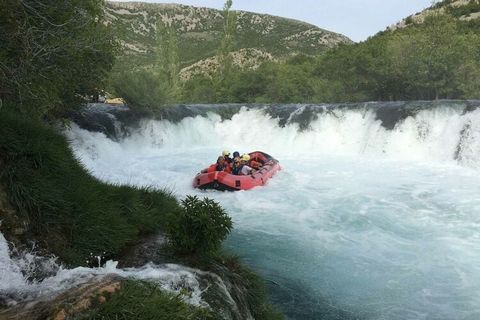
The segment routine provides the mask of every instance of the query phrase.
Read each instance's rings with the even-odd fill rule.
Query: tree
[[[115,49],[115,43],[106,26],[102,23],[103,13],[103,0],[72,0],[57,2],[48,2],[36,0],[4,0],[0,8],[0,65],[0,96],[5,107],[40,117],[46,114],[60,114],[69,108],[77,106],[96,93],[102,85],[113,64]]]
[[[180,97],[181,91],[180,93],[179,64],[177,35],[173,27],[164,25],[161,21],[157,24],[156,35],[156,40],[157,42],[156,51],[157,58],[155,67],[155,71],[159,79],[166,79],[168,85],[167,89],[169,102],[176,102]]]
[[[231,11],[232,4],[232,0],[227,0],[224,5],[223,11],[224,23],[224,33],[217,56],[218,58],[218,69],[215,76],[215,81],[216,87],[220,97],[224,97],[225,81],[230,79],[233,65],[233,59],[231,53],[234,47],[234,40],[236,29],[236,13]]]
[[[458,22],[449,15],[434,13],[425,18],[424,22],[416,27],[398,33],[389,39],[387,56],[394,67],[394,72],[404,85],[406,91],[404,95],[412,99],[462,98],[469,89],[460,87],[471,80],[479,79],[470,70],[478,70],[479,37],[475,34],[463,31]],[[464,68],[467,64],[470,68]]]

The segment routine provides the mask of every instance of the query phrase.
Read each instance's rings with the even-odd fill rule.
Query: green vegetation
[[[321,57],[315,69],[315,75],[327,80],[332,84],[336,83],[340,90],[340,95],[346,97],[348,101],[371,100],[407,100],[451,98],[455,99],[476,98],[480,96],[476,87],[480,84],[478,74],[480,70],[479,56],[480,52],[480,39],[479,35],[464,27],[461,23],[450,16],[433,13],[425,18],[424,23],[391,32],[385,32],[355,46],[338,48]]]
[[[447,8],[447,12],[451,14],[451,15],[455,17],[470,16],[470,14],[475,13],[480,11],[480,1],[476,0],[471,0],[471,1],[466,4],[467,5],[459,6],[448,6]]]
[[[125,51],[120,59],[127,70],[134,68],[148,68],[154,64],[157,57],[157,28],[160,23],[176,32],[179,64],[181,68],[191,65],[200,60],[216,55],[225,39],[225,25],[236,27],[237,32],[231,43],[233,51],[245,48],[256,48],[262,51],[272,54],[274,58],[281,59],[297,53],[316,54],[335,46],[337,42],[342,43],[352,43],[349,39],[341,35],[321,29],[313,25],[303,22],[279,17],[248,12],[234,12],[228,9],[229,15],[225,16],[225,11],[179,5],[172,5],[145,3],[130,4],[111,2],[106,2],[106,17],[110,27],[122,43]],[[225,22],[225,17],[237,20],[234,24]],[[322,42],[322,38],[329,41]]]
[[[131,105],[131,108],[141,111],[151,111],[157,109],[161,105],[169,102],[170,100],[168,83],[165,74],[160,74],[145,70],[133,70],[129,72],[123,71],[118,73],[112,74],[111,83],[111,88],[116,95],[121,97]]]
[[[20,115],[2,111],[0,115],[0,160],[2,167],[0,174],[0,182],[5,188],[11,202],[16,208],[24,221],[28,223],[28,230],[34,238],[45,244],[50,250],[64,261],[74,265],[84,264],[86,258],[89,254],[115,256],[127,245],[143,234],[156,232],[161,229],[165,222],[167,214],[176,210],[178,205],[174,197],[167,192],[106,184],[90,176],[74,157],[70,150],[66,139],[52,128],[37,121],[29,120]]]
[[[445,8],[448,13],[457,18],[464,16],[468,16],[473,13],[480,12],[480,0],[470,0],[465,3],[453,5],[451,4],[455,3],[455,0],[444,0],[439,2],[432,6],[433,9]]]
[[[76,320],[99,319],[109,320],[130,319],[150,319],[161,320],[184,319],[207,320],[220,319],[213,315],[211,311],[205,308],[195,307],[184,302],[179,295],[167,293],[156,285],[148,282],[136,281],[131,280],[123,283],[121,290],[111,295],[109,299],[104,303],[99,303],[91,310],[84,314],[75,317]]]
[[[480,99],[480,35],[470,23],[456,19],[452,15],[432,12],[427,15],[422,24],[411,21],[406,28],[382,32],[364,42],[351,45],[342,45],[316,56],[302,54],[290,57],[283,62],[265,62],[254,70],[228,64],[228,68],[221,67],[211,74],[198,74],[180,83],[177,103],[300,103],[351,102],[380,100]],[[136,93],[144,97],[151,88],[148,82],[142,87],[136,86]],[[151,102],[151,109],[159,108],[164,102],[173,103],[158,96],[156,100]],[[142,99],[126,99],[134,107],[143,108]],[[226,51],[219,56],[225,56],[227,51],[221,46],[218,52]]]
[[[100,88],[113,64],[115,49],[115,45],[108,30],[102,22],[103,8],[103,0],[69,0],[47,5],[41,1],[25,0],[5,0],[0,7],[0,81],[0,103],[3,103],[3,108],[12,109],[37,117],[47,114],[63,114],[67,108],[77,107]]]
[[[129,319],[152,319],[159,320],[184,319],[207,320],[222,319],[222,317],[216,314],[209,308],[196,307],[188,304],[182,300],[181,296],[166,292],[155,284],[143,281],[128,280],[123,282],[121,290],[110,295],[105,303],[100,303],[95,299],[91,300],[94,304],[93,308],[87,312],[76,316],[74,320],[102,319],[106,320]],[[235,277],[240,277],[244,281],[243,285],[248,288],[247,303],[254,319],[261,320],[280,320],[284,318],[267,303],[263,283],[255,274],[242,267],[238,260],[235,260],[237,265],[231,267],[236,269]]]
[[[151,111],[167,104],[183,102],[237,102],[239,95],[250,94],[242,92],[243,87],[237,85],[237,81],[246,82],[238,74],[258,66],[264,61],[283,60],[300,53],[316,55],[342,43],[352,43],[348,38],[302,22],[283,18],[246,12],[231,11],[232,1],[226,1],[223,11],[178,5],[107,3],[106,17],[114,33],[122,44],[124,51],[119,57],[112,73],[108,91],[124,98],[131,107],[143,111]],[[304,97],[296,94],[291,98],[286,97],[291,93],[284,91],[283,80],[289,80],[289,70],[285,72],[279,71],[284,77],[278,80],[268,91],[281,96],[282,101]],[[267,92],[264,98],[256,96],[259,101],[270,101]]]
[[[225,86],[223,85],[227,79],[231,77],[233,69],[233,58],[231,54],[234,48],[234,44],[236,29],[236,23],[237,17],[236,13],[231,10],[232,0],[227,0],[224,6],[223,13],[224,25],[223,36],[217,56],[218,62],[218,68],[214,74],[213,81],[217,95],[221,97],[225,95]]]
[[[211,255],[219,250],[223,241],[232,229],[232,221],[223,208],[216,202],[207,198],[201,200],[196,196],[188,196],[181,202],[182,208],[172,213],[170,218],[167,223],[167,233],[171,242],[174,244],[174,248],[180,252],[190,254]]]
[[[224,99],[211,100],[215,95],[210,92],[212,86],[204,84],[209,82],[208,77],[201,77],[185,82],[184,102],[296,102],[305,103],[381,100],[405,100],[450,98],[455,99],[480,98],[480,36],[460,22],[447,15],[434,14],[427,17],[423,23],[393,32],[384,32],[359,44],[340,46],[317,57],[297,56],[289,59],[284,63],[265,63],[256,70],[237,70],[236,74],[224,82],[224,87],[229,89]]]

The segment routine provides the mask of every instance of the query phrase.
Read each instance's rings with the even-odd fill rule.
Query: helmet
[[[250,156],[248,154],[244,154],[243,156],[242,154],[242,160],[245,161],[249,161],[250,160]]]
[[[231,153],[227,150],[224,150],[222,153],[223,156],[229,156],[230,154]]]
[[[235,151],[233,154],[234,159],[236,157],[240,157],[240,155],[238,151]]]

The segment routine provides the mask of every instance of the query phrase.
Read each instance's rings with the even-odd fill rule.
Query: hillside
[[[182,78],[189,78],[188,73],[208,70],[210,65],[215,64],[215,58],[223,33],[223,20],[222,11],[213,9],[174,4],[161,4],[130,2],[107,2],[106,9],[106,23],[112,28],[119,39],[129,62],[139,65],[149,65],[155,60],[156,32],[158,23],[164,26],[173,27],[176,33],[179,59],[181,68],[187,68],[182,73]],[[345,36],[325,30],[304,22],[269,15],[238,11],[235,44],[234,63],[250,68],[256,68],[262,61],[273,60],[279,60],[297,53],[301,53],[314,55],[343,43],[353,42]]]
[[[446,13],[451,15],[457,19],[466,23],[473,27],[477,27],[480,26],[480,0],[443,0],[424,10],[413,15],[407,17],[396,24],[388,28],[389,30],[393,30],[406,27],[414,23],[422,23],[427,15],[433,12]]]

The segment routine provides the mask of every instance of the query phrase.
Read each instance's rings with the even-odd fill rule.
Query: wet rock
[[[90,131],[101,132],[113,140],[117,140],[129,135],[131,131],[138,127],[142,119],[168,120],[174,123],[178,122],[187,117],[206,116],[211,113],[215,113],[223,119],[230,119],[244,107],[251,109],[259,109],[272,117],[277,119],[280,126],[296,123],[301,131],[307,130],[312,122],[318,119],[319,114],[328,113],[335,116],[346,110],[372,111],[385,129],[392,130],[400,122],[411,116],[415,116],[419,111],[442,107],[458,109],[464,112],[471,112],[480,106],[480,100],[440,100],[436,101],[402,101],[380,102],[341,103],[319,104],[204,104],[172,105],[160,107],[154,111],[139,112],[124,106],[120,107],[103,104],[90,104],[86,108],[70,114],[70,119],[82,128]]]
[[[202,292],[201,298],[221,319],[238,320],[253,319],[248,300],[249,293],[241,276],[229,269],[223,264],[212,262],[208,267],[208,271],[186,268],[195,274]],[[186,265],[196,268],[189,259],[184,260],[174,256],[168,246],[168,240],[164,234],[157,234],[157,235],[145,238],[141,241],[124,252],[119,262],[119,266],[124,267],[141,267],[149,263],[159,264],[172,263]],[[182,289],[182,293],[188,296],[188,290]]]
[[[0,319],[11,320],[39,320],[44,319],[63,320],[71,317],[77,314],[84,312],[90,308],[95,304],[101,303],[105,303],[110,295],[121,289],[122,285],[122,279],[116,276],[107,276],[103,277],[97,277],[92,279],[88,282],[71,289],[57,296],[52,300],[46,300],[23,303],[11,308],[0,311]]]

